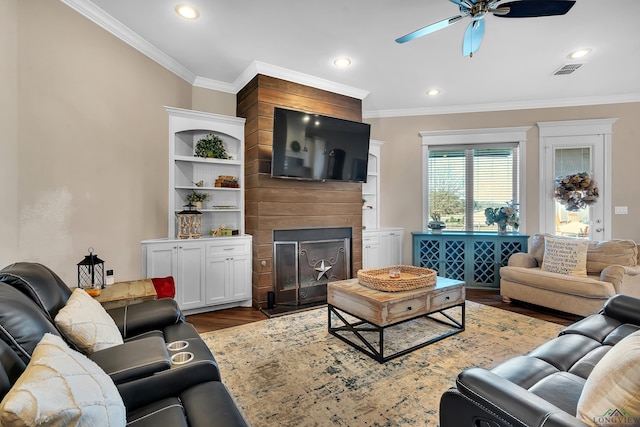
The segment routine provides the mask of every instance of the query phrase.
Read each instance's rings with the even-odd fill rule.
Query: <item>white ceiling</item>
[[[429,24],[458,14],[458,7],[447,0],[276,0],[61,0],[132,45],[194,85],[235,93],[258,72],[363,98],[364,117],[373,117],[479,111],[640,101],[640,0],[579,0],[565,16],[519,19],[508,19],[487,15],[485,36],[478,53],[471,58],[461,56],[462,40],[469,18],[448,28],[401,45],[393,41],[398,37]],[[173,9],[179,3],[188,3],[200,9],[200,19],[190,22],[177,16]],[[585,64],[570,76],[552,76],[554,71],[564,65],[576,62]],[[583,60],[568,60],[567,55],[575,49],[592,48],[592,54]],[[349,56],[354,63],[347,69],[337,69],[331,62],[338,56]],[[436,86],[442,92],[438,97],[427,97],[425,91]]]

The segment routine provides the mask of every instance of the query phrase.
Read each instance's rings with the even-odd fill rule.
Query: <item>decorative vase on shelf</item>
[[[507,233],[507,226],[506,222],[499,222],[497,223],[498,229],[498,234],[501,235],[506,235]]]
[[[431,231],[431,232],[435,234],[439,234],[443,232],[441,231],[446,228],[446,224],[442,221],[441,220],[441,216],[436,213],[431,215],[432,220],[427,224],[427,226]]]
[[[440,221],[430,221],[427,226],[431,231],[432,233],[437,234],[441,234],[443,229],[447,228],[446,227],[445,223]]]

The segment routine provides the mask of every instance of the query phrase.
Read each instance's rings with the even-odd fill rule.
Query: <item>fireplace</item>
[[[333,281],[344,280],[351,277],[351,246],[352,228],[317,228],[312,229],[274,230],[274,271],[274,283],[275,303],[279,305],[291,305],[295,306],[313,303],[326,302],[327,283]]]

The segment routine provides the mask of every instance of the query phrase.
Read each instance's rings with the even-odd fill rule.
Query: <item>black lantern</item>
[[[193,204],[189,203],[190,204],[183,206],[187,209],[177,213],[178,221],[178,238],[185,239],[200,238],[202,235],[202,213],[196,210]]]
[[[93,254],[93,249],[91,246],[88,250],[90,255],[84,257],[82,261],[77,264],[78,268],[78,287],[85,288],[103,288],[105,283],[104,276],[104,261]]]

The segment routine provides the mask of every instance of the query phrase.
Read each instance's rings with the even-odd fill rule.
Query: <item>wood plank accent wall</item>
[[[274,290],[272,265],[273,255],[273,230],[328,227],[352,227],[352,277],[362,266],[362,191],[360,183],[309,182],[285,179],[271,178],[271,165],[274,107],[278,107],[362,122],[362,104],[361,100],[259,74],[246,85],[237,95],[237,117],[245,117],[245,232],[253,236],[252,296],[254,308],[266,306],[267,292]]]

